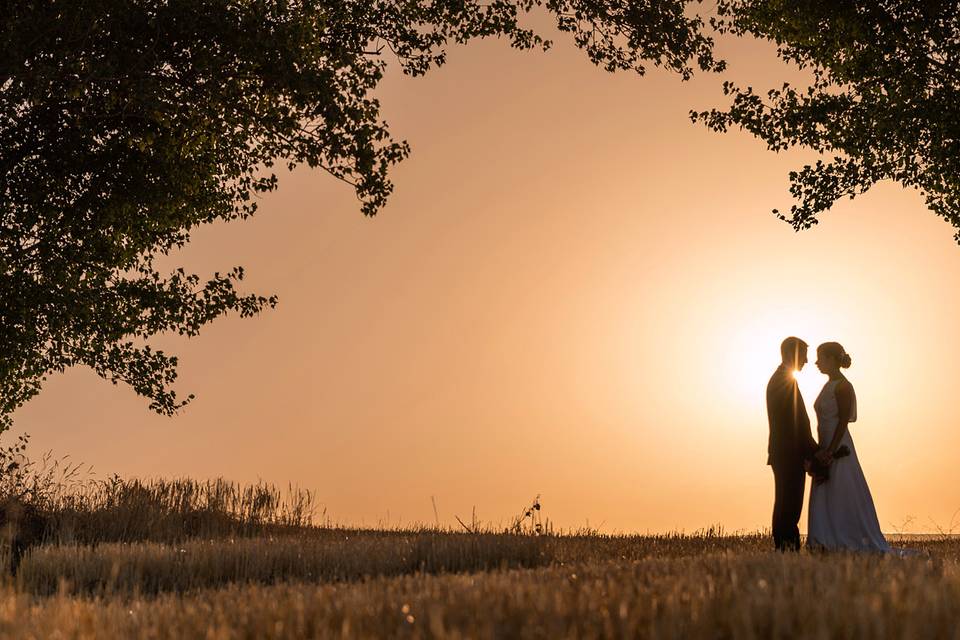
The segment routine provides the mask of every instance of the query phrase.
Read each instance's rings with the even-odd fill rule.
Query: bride
[[[853,387],[840,371],[851,366],[851,358],[839,343],[828,342],[818,346],[816,367],[829,378],[814,404],[818,423],[817,427],[820,449],[816,454],[819,461],[829,465],[829,479],[812,487],[809,502],[807,547],[813,549],[889,552],[891,548],[881,532],[874,504],[849,431],[849,423],[855,422],[857,417],[856,395]],[[834,454],[845,444],[851,453],[846,457],[833,458]]]

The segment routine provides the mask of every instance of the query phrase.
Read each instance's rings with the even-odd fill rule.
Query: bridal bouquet
[[[811,475],[815,485],[821,484],[829,479],[829,474],[830,464],[824,464],[814,457],[809,460],[807,472]],[[851,452],[849,448],[845,445],[841,445],[832,455],[832,461],[844,457],[849,456]]]

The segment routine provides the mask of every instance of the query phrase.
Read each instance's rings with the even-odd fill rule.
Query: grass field
[[[511,527],[516,531],[360,530],[311,525],[305,495],[294,491],[285,497],[271,488],[188,482],[126,483],[114,480],[112,486],[48,494],[36,503],[44,524],[43,537],[27,551],[17,575],[0,584],[0,636],[7,638],[309,638],[313,637],[508,638],[960,638],[960,540],[945,536],[897,541],[923,553],[911,558],[802,553],[784,555],[772,552],[764,535],[727,535],[712,530],[689,535],[613,536],[594,533],[533,535],[531,526]]]

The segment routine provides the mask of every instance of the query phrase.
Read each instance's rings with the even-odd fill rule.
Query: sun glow
[[[765,412],[764,389],[771,375],[780,363],[780,342],[791,334],[809,343],[808,362],[799,370],[794,370],[790,373],[798,382],[805,399],[819,390],[823,383],[823,376],[813,364],[816,345],[833,335],[829,330],[830,314],[809,304],[771,304],[767,295],[755,294],[738,300],[736,304],[727,304],[720,308],[719,319],[716,323],[716,330],[726,336],[723,346],[734,357],[725,359],[718,353],[716,358],[725,363],[725,374],[722,378],[723,395],[738,412],[747,405],[760,414]]]

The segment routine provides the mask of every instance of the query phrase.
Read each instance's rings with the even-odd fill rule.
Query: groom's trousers
[[[802,464],[781,464],[773,466],[775,485],[775,498],[772,522],[772,531],[776,548],[780,550],[800,550],[799,522],[802,510],[805,485],[805,472]]]

